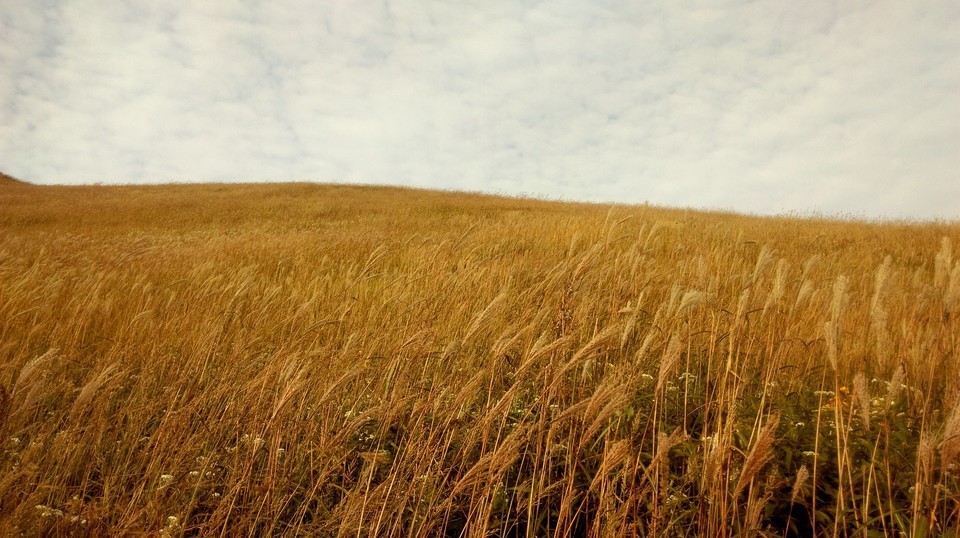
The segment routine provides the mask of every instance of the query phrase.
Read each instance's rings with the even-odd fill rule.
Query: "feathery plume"
[[[757,437],[757,438],[747,455],[735,488],[733,498],[736,499],[744,489],[763,468],[772,456],[772,448],[776,440],[776,431],[780,421],[780,415],[772,415]]]

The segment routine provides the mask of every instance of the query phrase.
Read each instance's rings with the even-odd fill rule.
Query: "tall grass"
[[[942,534],[960,527],[960,262],[952,253],[960,243],[960,226],[744,216],[646,207],[606,207],[398,189],[299,185],[0,188],[0,532],[38,534],[521,536]]]

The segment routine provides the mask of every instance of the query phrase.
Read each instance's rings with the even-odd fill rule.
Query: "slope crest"
[[[30,184],[26,182],[4,173],[5,172],[0,171],[0,185],[5,186],[27,186]]]

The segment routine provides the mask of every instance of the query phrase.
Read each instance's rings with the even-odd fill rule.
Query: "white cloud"
[[[960,38],[960,5],[950,1],[908,3],[895,1],[795,4],[767,1],[686,6],[619,1],[483,2],[249,1],[207,0],[186,8],[173,2],[48,0],[0,5],[0,166],[8,173],[43,182],[269,179],[394,183],[446,188],[531,193],[563,198],[729,208],[764,213],[813,210],[871,216],[960,217]]]

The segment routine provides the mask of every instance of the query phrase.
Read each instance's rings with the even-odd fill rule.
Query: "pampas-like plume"
[[[838,324],[847,306],[849,298],[847,292],[847,288],[848,280],[846,276],[840,275],[835,282],[833,290],[833,296],[831,304],[831,320]]]
[[[772,456],[772,449],[776,439],[776,431],[780,421],[780,415],[772,415],[757,437],[757,438],[747,455],[735,488],[733,498],[736,499],[747,485],[751,482],[767,463]]]
[[[865,428],[869,429],[870,423],[871,400],[868,387],[868,383],[862,372],[858,372],[855,376],[853,384],[854,394],[858,404],[860,416]]]
[[[887,408],[893,405],[899,397],[903,386],[903,381],[905,374],[904,366],[901,363],[896,369],[891,379],[886,396],[886,404]]]
[[[839,346],[839,332],[838,325],[834,320],[824,322],[824,338],[827,344],[828,358],[833,369],[837,370],[838,366]]]
[[[795,502],[798,497],[802,494],[804,485],[809,477],[809,471],[805,465],[798,470],[792,490],[791,497],[791,503]]]
[[[888,313],[883,304],[883,300],[886,294],[886,283],[889,277],[890,269],[892,262],[892,258],[887,256],[883,264],[878,267],[875,277],[874,292],[870,305],[870,310],[871,326],[876,339],[876,351],[877,357],[881,364],[886,364],[887,353],[890,338],[887,329],[888,317]]]
[[[764,315],[771,308],[779,303],[784,293],[786,281],[787,273],[789,265],[786,259],[780,259],[777,266],[772,288],[768,294],[764,308]]]
[[[754,267],[754,270],[751,276],[751,282],[755,284],[756,282],[773,260],[774,258],[773,254],[767,245],[764,245],[761,249]]]
[[[659,394],[671,372],[682,356],[683,347],[678,337],[673,335],[661,359],[658,377],[655,392]]]
[[[960,464],[960,401],[958,401],[949,416],[944,426],[943,440],[940,447],[941,461],[942,468],[946,470],[955,470],[956,466]]]
[[[935,264],[934,283],[937,288],[944,288],[947,286],[952,264],[952,246],[949,237],[943,237],[941,241],[941,248],[935,258]]]
[[[706,299],[706,294],[700,291],[694,290],[688,290],[682,297],[677,308],[676,314],[679,315],[688,309],[703,303]]]

